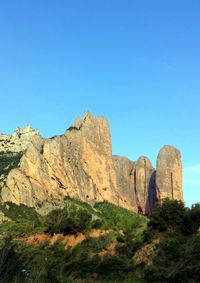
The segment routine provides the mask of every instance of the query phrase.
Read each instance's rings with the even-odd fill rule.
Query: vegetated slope
[[[165,200],[162,205],[158,205],[148,219],[141,215],[133,213],[127,210],[106,202],[98,203],[93,207],[76,200],[66,198],[64,208],[54,210],[43,218],[33,210],[23,205],[19,206],[8,203],[1,207],[2,212],[11,220],[0,225],[1,240],[0,259],[0,278],[2,283],[23,282],[38,282],[42,283],[55,282],[115,282],[148,283],[153,282],[164,283],[173,282],[188,283],[200,281],[200,237],[199,233],[200,219],[200,205],[195,205],[190,209],[184,207],[183,203],[171,200]]]
[[[106,202],[97,203],[94,208],[85,203],[68,198],[65,198],[65,208],[55,210],[49,213],[46,217],[42,217],[33,210],[23,205],[18,206],[8,203],[2,206],[1,209],[5,215],[11,219],[11,220],[0,225],[1,241],[1,254],[4,258],[0,266],[1,278],[2,282],[25,282],[25,276],[21,270],[26,269],[31,270],[29,282],[79,282],[78,277],[81,282],[108,282],[119,278],[120,280],[124,279],[127,273],[133,269],[132,260],[133,251],[143,242],[143,232],[146,228],[147,218],[143,216],[129,211]]]

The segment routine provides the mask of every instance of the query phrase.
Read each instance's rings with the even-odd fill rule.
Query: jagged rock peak
[[[78,117],[76,118],[74,124],[68,129],[74,128],[80,130],[81,128],[92,120],[96,119],[95,118],[89,111],[85,112],[84,112],[82,120],[80,117]]]
[[[97,150],[102,154],[112,156],[112,149],[111,138],[110,129],[108,121],[105,117],[101,116],[94,116],[89,112],[85,112],[82,119],[79,117],[76,118],[74,124],[70,127],[69,127],[65,133],[65,137],[66,136],[72,140],[74,144],[80,143],[81,142],[80,146],[85,146],[83,145],[89,144],[96,152]]]
[[[34,129],[29,125],[26,125],[22,128],[18,128],[10,135],[1,135],[0,142],[0,151],[5,152],[9,152],[7,151],[13,152],[17,152],[24,151],[27,147],[30,142],[34,136],[39,135],[40,135],[39,131]]]
[[[28,140],[33,136],[37,134],[38,136],[39,132],[39,131],[34,129],[28,124],[26,125],[22,128],[17,128],[11,136],[11,138],[15,139],[15,138]]]
[[[93,116],[91,112],[87,111],[83,113],[83,118],[77,117],[76,118],[73,125],[68,128],[66,132],[67,134],[67,131],[76,130],[80,130],[84,127],[88,127],[90,124],[94,124],[101,120],[102,121],[106,121],[107,125],[108,123],[108,122],[106,118],[102,116]]]
[[[175,199],[183,201],[182,182],[182,167],[181,154],[179,150],[174,147],[170,145],[164,145],[166,146],[162,147],[158,155],[157,161],[156,178],[156,186],[157,196],[158,200],[161,200],[165,198]]]

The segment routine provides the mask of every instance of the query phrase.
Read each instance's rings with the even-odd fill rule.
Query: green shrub
[[[79,208],[85,209],[92,213],[93,214],[95,214],[96,216],[97,213],[89,204],[83,201],[76,199],[74,199],[68,196],[65,196],[64,198],[65,204],[66,206],[71,204],[77,206]]]
[[[15,246],[10,237],[9,238],[5,238],[3,243],[0,248],[0,281],[5,283],[8,282],[15,276],[20,265],[20,263],[17,254],[15,250]]]
[[[102,220],[100,219],[96,219],[92,221],[91,226],[92,229],[98,229],[102,228],[103,224]]]
[[[163,200],[162,204],[157,204],[155,208],[153,210],[149,217],[150,221],[148,223],[148,227],[154,230],[156,230],[160,232],[166,231],[168,229],[183,229],[185,228],[185,224],[184,219],[187,212],[187,210],[184,206],[184,203],[180,201],[174,200],[166,199],[164,200]]]
[[[40,233],[44,231],[45,227],[41,224],[39,225],[35,225],[34,220],[33,222],[28,220],[22,220],[20,221],[7,221],[1,224],[0,227],[0,234],[10,236],[17,237],[21,237],[29,235],[36,233]]]
[[[23,152],[17,153],[10,152],[4,153],[5,152],[0,152],[0,175],[8,175],[9,172],[13,169],[18,167],[19,165],[20,160],[23,154]]]
[[[136,213],[134,213],[126,209],[104,201],[105,202],[95,203],[94,208],[100,212],[100,216],[102,220],[102,227],[110,229],[111,228],[119,230],[119,229],[126,230],[137,230],[138,233],[142,232],[146,227],[147,222],[147,218],[143,216]]]
[[[190,210],[188,210],[188,216],[187,221],[188,219],[187,225],[188,223],[188,229],[193,233],[197,232],[198,228],[199,230],[200,224],[200,203],[197,203],[193,205],[192,206]]]
[[[30,220],[34,222],[35,222],[36,226],[41,220],[41,216],[37,213],[35,209],[31,207],[29,207],[23,204],[18,205],[14,203],[10,202],[5,202],[7,203],[0,204],[0,209],[5,215],[6,216],[12,220],[16,221],[23,220]]]
[[[76,233],[85,231],[89,229],[92,218],[92,214],[85,209],[79,208],[77,208],[77,206],[73,204],[68,204],[62,209],[57,209],[52,211],[47,215],[46,220],[47,230],[45,230],[49,233],[57,233],[72,234],[76,234]]]
[[[6,202],[8,203],[0,204],[0,209],[4,214],[4,215],[10,219],[10,221],[6,221],[1,224],[0,225],[0,233],[4,235],[20,236],[24,236],[39,232],[41,232],[45,229],[43,217],[42,217],[36,212],[34,208],[31,208],[24,205],[23,204],[19,205],[10,202]]]

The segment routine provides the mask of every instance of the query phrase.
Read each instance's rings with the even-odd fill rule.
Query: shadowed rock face
[[[64,197],[68,196],[86,201],[92,204],[96,202],[106,200],[113,203],[134,211],[139,211],[143,213],[149,213],[157,200],[165,196],[172,198],[172,194],[168,193],[166,195],[167,189],[166,180],[172,176],[173,180],[173,198],[179,198],[178,187],[182,195],[180,179],[176,174],[181,168],[176,163],[175,154],[172,158],[174,161],[166,162],[168,159],[168,154],[164,152],[159,153],[158,165],[159,179],[148,158],[144,157],[140,157],[137,162],[131,161],[124,157],[112,156],[112,150],[109,126],[107,120],[103,117],[93,117],[88,111],[81,120],[79,117],[72,126],[61,136],[57,136],[50,139],[44,139],[38,134],[31,136],[31,139],[21,159],[19,167],[11,170],[7,177],[6,184],[1,191],[1,197],[4,202],[9,201],[20,203],[35,207],[41,213],[45,214],[56,206],[64,204]],[[155,185],[155,177],[157,180]]]
[[[149,212],[151,204],[149,200],[149,194],[151,194],[151,189],[152,191],[151,184],[151,180],[153,177],[155,170],[152,165],[150,161],[147,157],[140,157],[136,163],[135,170],[134,175],[135,173],[135,192],[137,203],[138,210],[143,213],[145,213]],[[154,203],[153,201],[152,205],[153,207]]]
[[[175,148],[171,146],[167,145],[160,150],[157,160],[156,179],[156,187],[157,197],[160,201],[161,200],[165,198],[175,199],[183,201],[182,182],[182,168],[181,155],[179,151]]]
[[[113,160],[114,169],[116,176],[116,187],[118,202],[117,204],[123,207],[125,207],[131,210],[137,211],[138,210],[136,196],[134,192],[135,184],[134,176],[135,168],[135,162],[131,161],[125,157],[115,156],[114,155]]]

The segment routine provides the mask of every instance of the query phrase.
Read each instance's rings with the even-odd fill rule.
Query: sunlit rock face
[[[139,212],[146,213],[150,212],[156,201],[156,197],[151,202],[149,198],[151,194],[153,189],[152,184],[152,179],[154,175],[155,171],[150,161],[147,157],[140,157],[137,161],[135,169],[135,192],[137,201],[137,205]]]
[[[157,159],[156,178],[156,188],[157,198],[160,200],[165,199],[163,198],[175,199],[183,201],[182,180],[182,164],[180,151],[173,147],[169,145],[165,145],[160,151]]]
[[[113,162],[110,132],[107,120],[103,117],[94,117],[89,113],[85,113],[83,119],[76,119],[75,123],[66,131],[64,135],[55,137],[51,139],[44,139],[39,136],[35,136],[31,141],[26,151],[21,159],[19,168],[12,170],[8,176],[6,186],[3,187],[1,194],[3,201],[12,201],[18,203],[23,203],[32,206],[37,207],[38,210],[47,211],[56,205],[62,204],[65,196],[77,198],[92,203],[99,201],[107,200],[114,203],[118,203],[117,178]]]
[[[116,156],[112,156],[112,149],[109,125],[107,119],[103,117],[94,117],[91,113],[85,112],[83,119],[77,118],[74,124],[62,135],[47,139],[42,138],[39,133],[32,135],[30,139],[26,139],[26,148],[23,147],[24,153],[17,168],[12,169],[6,177],[6,181],[1,191],[1,198],[3,202],[10,201],[20,203],[35,207],[40,213],[45,214],[56,206],[63,206],[65,196],[69,196],[75,198],[85,201],[91,204],[105,200],[121,206],[133,211],[144,213],[149,213],[157,201],[166,195],[172,198],[179,198],[182,193],[182,185],[180,176],[175,176],[176,173],[180,174],[181,167],[177,167],[176,162],[168,163],[165,162],[166,154],[161,154],[158,163],[158,176],[149,159],[145,157],[140,157],[136,163],[124,157]],[[170,178],[171,175],[170,166],[172,166],[173,188],[173,194],[166,194],[167,189],[163,178]],[[167,165],[165,174],[163,173],[162,168]]]
[[[23,128],[18,128],[11,134],[13,135],[8,135],[0,134],[0,152],[20,152],[26,150],[27,147],[33,137],[39,135],[39,131],[36,130],[30,127],[32,126],[28,125],[27,125]]]

